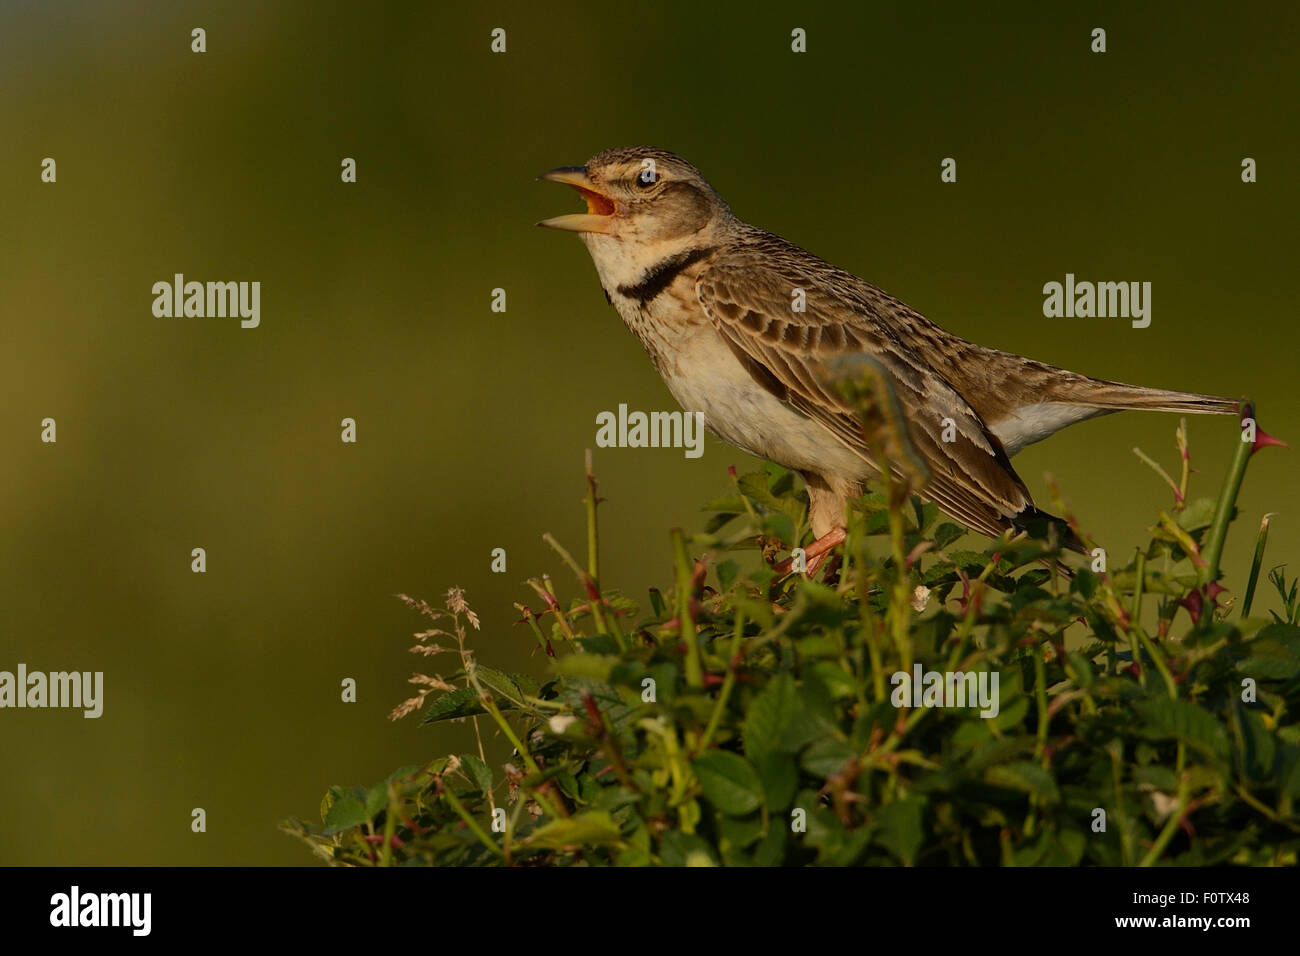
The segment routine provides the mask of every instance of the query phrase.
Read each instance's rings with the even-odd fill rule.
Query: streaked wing
[[[703,308],[739,360],[772,393],[825,428],[878,472],[868,449],[862,422],[830,382],[824,362],[838,354],[864,353],[874,358],[885,370],[908,419],[911,441],[928,466],[931,474],[922,494],[973,529],[995,538],[1010,526],[1010,517],[1033,505],[1028,491],[1013,470],[999,442],[963,397],[882,319],[871,300],[882,292],[818,260],[808,269],[800,259],[768,254],[761,247],[732,253],[702,274],[695,288]],[[945,418],[955,426],[956,442],[941,441]],[[794,290],[805,291],[804,311],[794,311]],[[849,279],[862,288],[845,287]]]

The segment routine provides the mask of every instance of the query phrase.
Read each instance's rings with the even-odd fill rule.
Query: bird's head
[[[677,245],[709,232],[731,219],[729,207],[690,163],[668,151],[651,147],[630,147],[607,150],[592,157],[584,166],[559,167],[543,174],[538,178],[572,186],[586,200],[587,212],[558,216],[537,223],[541,226],[580,233],[591,249],[613,241],[626,248],[630,245]]]

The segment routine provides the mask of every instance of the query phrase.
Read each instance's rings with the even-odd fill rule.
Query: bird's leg
[[[805,564],[804,573],[809,576],[813,575],[830,551],[845,540],[846,534],[846,529],[842,527],[837,527],[818,538],[803,549]],[[784,575],[790,573],[794,567],[794,555],[776,565],[774,569],[778,575]]]
[[[841,556],[837,554],[830,554],[826,560],[824,572],[822,576],[822,583],[831,587],[836,587],[839,583],[839,574],[842,564]]]
[[[846,529],[842,527],[833,529],[811,543],[805,550],[805,558],[807,562],[807,575],[813,575],[831,555],[832,550],[844,541],[846,537]]]

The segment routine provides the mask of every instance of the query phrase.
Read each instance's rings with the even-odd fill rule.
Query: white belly
[[[989,423],[990,430],[1001,440],[1008,457],[1013,456],[1026,446],[1041,440],[1067,426],[1083,420],[1104,414],[1106,410],[1089,408],[1057,402],[1044,402],[1034,405],[1022,406],[995,424]]]
[[[680,349],[675,367],[666,362],[663,371],[666,384],[684,410],[704,412],[706,426],[721,439],[752,454],[791,468],[857,480],[871,471],[862,458],[845,447],[827,429],[785,405],[753,379],[711,327],[700,328],[686,348]]]

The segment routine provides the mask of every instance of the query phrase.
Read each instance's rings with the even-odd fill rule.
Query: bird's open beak
[[[592,181],[585,166],[557,167],[541,175],[539,179],[569,185],[578,191],[587,203],[587,213],[556,216],[539,222],[538,226],[576,232],[609,233],[613,231],[613,218],[617,208],[613,199],[598,191]]]

